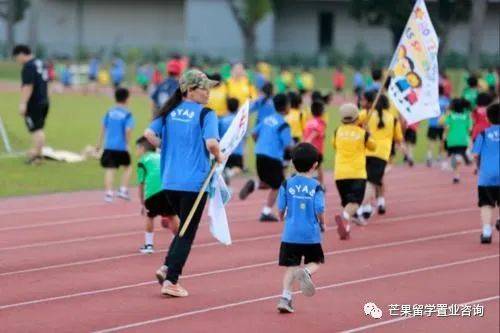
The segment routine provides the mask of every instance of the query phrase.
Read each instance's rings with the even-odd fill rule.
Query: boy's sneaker
[[[335,217],[335,221],[337,225],[337,231],[339,235],[341,240],[346,240],[350,238],[350,232],[349,223],[339,215],[336,215]]]
[[[499,232],[500,230],[500,219],[497,219],[496,224],[496,228]]]
[[[189,295],[188,291],[184,288],[178,283],[173,285],[170,281],[166,280],[165,280],[162,285],[161,292],[164,295],[166,295],[174,297],[186,297]]]
[[[460,182],[460,178],[456,177],[454,177],[452,183],[455,184],[459,184]]]
[[[152,244],[145,244],[140,248],[140,252],[144,254],[150,254],[154,253],[154,248]]]
[[[488,236],[486,236],[482,234],[481,235],[481,239],[480,237],[481,243],[482,244],[490,244],[492,241],[492,235]]]
[[[378,205],[378,214],[380,215],[384,215],[386,213],[386,209],[384,205]]]
[[[426,162],[426,166],[430,168],[432,167],[432,159],[427,159]]]
[[[124,200],[130,201],[130,196],[128,191],[126,190],[119,190],[117,193],[117,197]]]
[[[104,201],[108,203],[112,203],[114,198],[113,194],[111,193],[106,193],[104,197]]]
[[[312,281],[311,276],[305,269],[301,268],[295,271],[294,278],[298,281],[299,281],[301,291],[304,295],[305,296],[310,297],[314,295],[315,293],[315,287]]]
[[[279,222],[279,220],[275,215],[271,214],[264,214],[262,213],[259,219],[260,222]]]
[[[245,200],[255,189],[255,181],[253,180],[249,180],[243,187],[240,191],[239,196],[240,200]]]
[[[164,285],[163,284],[166,279],[168,267],[166,265],[162,265],[156,272],[156,277],[160,285]]]
[[[294,309],[292,305],[292,301],[287,299],[283,297],[281,297],[279,301],[277,306],[277,310],[281,313],[293,313],[294,311]]]

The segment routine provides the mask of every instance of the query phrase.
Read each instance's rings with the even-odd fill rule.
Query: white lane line
[[[67,267],[88,264],[118,259],[139,256],[143,254],[133,253],[135,254],[128,254],[108,257],[88,260],[74,262],[66,264],[60,264],[40,267],[16,271],[0,273],[0,277],[9,275],[32,272],[49,269]],[[469,209],[444,211],[432,213],[409,215],[384,219],[384,221],[393,222],[400,220],[404,221],[408,220],[432,217],[471,211],[475,211],[476,209],[471,208]],[[233,243],[257,240],[261,240],[271,238],[278,237],[282,234],[270,234],[272,235],[243,238],[238,240],[234,240]],[[210,243],[197,244],[193,245],[194,248],[199,247],[205,247],[218,245],[221,243],[215,242],[208,242]],[[93,240],[93,237],[79,238],[75,241],[80,241]],[[29,247],[34,247],[37,243],[29,245]],[[63,242],[72,242],[75,240],[68,240]],[[134,232],[133,234],[138,234],[143,232]],[[328,231],[336,228],[327,228]],[[101,236],[95,236],[98,237],[105,237],[106,235]],[[109,235],[113,238],[117,236]],[[167,249],[159,251],[159,252],[163,252]],[[4,249],[0,249],[0,251]]]
[[[401,317],[390,320],[383,321],[368,325],[358,327],[343,331],[340,333],[352,333],[364,331],[369,329],[387,325],[411,319],[416,317],[412,315],[410,315],[406,317]],[[493,296],[469,301],[459,304],[459,306],[477,304],[498,300],[500,298],[499,294],[495,296]]]
[[[93,201],[88,203],[74,204],[65,205],[34,208],[6,210],[2,209],[0,211],[0,215],[19,214],[35,212],[41,212],[55,210],[78,208],[82,207],[103,206],[109,206],[109,204],[101,201]],[[29,200],[37,198],[51,196],[51,194],[41,194],[43,195],[38,195],[21,198],[13,199],[13,201],[25,201],[28,206],[29,204]],[[408,174],[404,173],[392,174],[390,173],[386,176],[390,179],[408,178]],[[68,192],[67,195],[70,196],[76,194],[90,194],[88,195],[95,193],[98,197],[101,192],[91,190],[91,191],[72,192]],[[413,171],[412,176],[423,174],[429,174],[429,170],[421,170],[417,171]],[[0,205],[7,204],[9,199],[4,200],[6,201],[0,200]],[[248,201],[243,202],[237,201],[234,203],[238,203],[242,205]],[[76,202],[81,199],[75,198]],[[331,173],[327,174],[327,175],[331,176]],[[334,183],[329,185],[334,186]],[[243,181],[241,185],[243,185]]]
[[[363,251],[403,245],[447,238],[478,232],[480,230],[478,229],[450,233],[419,238],[374,245],[335,251],[326,252],[324,256],[329,256]],[[23,306],[47,302],[77,297],[93,295],[148,285],[157,283],[156,279],[155,281],[149,281],[103,289],[99,289],[47,298],[4,305],[0,306],[0,310],[10,308]],[[273,260],[256,264],[247,265],[192,274],[183,276],[183,279],[206,276],[218,274],[238,271],[260,267],[276,265],[277,261]]]
[[[212,307],[207,307],[197,310],[185,312],[174,315],[162,317],[150,320],[132,323],[101,330],[94,332],[95,333],[106,333],[119,331],[127,329],[139,327],[152,324],[196,315],[214,311],[237,307],[248,304],[260,302],[276,298],[282,296],[278,294],[258,298],[250,299],[238,302],[230,303]],[[456,266],[497,258],[500,256],[498,255],[489,255],[491,256],[486,256],[451,262],[444,264],[433,265],[399,272],[374,276],[366,278],[348,281],[317,287],[316,290],[318,291],[363,283],[408,275],[423,272]]]

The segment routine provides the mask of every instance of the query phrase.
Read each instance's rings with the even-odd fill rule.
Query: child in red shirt
[[[487,93],[483,93],[478,94],[477,101],[477,106],[472,113],[473,126],[472,133],[472,142],[474,142],[477,136],[487,128],[491,125],[488,119],[486,110],[488,105],[492,103],[492,97]]]
[[[324,112],[324,103],[316,99],[311,105],[311,112],[314,117],[307,122],[304,131],[304,141],[312,144],[319,152],[319,158],[317,172],[318,170],[318,180],[324,189],[324,178],[322,166],[323,159],[324,143],[327,124],[322,117]]]

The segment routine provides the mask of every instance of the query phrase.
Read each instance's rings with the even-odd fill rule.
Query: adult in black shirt
[[[42,155],[42,149],[45,143],[45,138],[44,127],[49,108],[49,103],[47,87],[48,79],[48,73],[42,61],[34,57],[29,47],[25,45],[18,45],[14,47],[12,54],[16,61],[23,65],[21,77],[22,81],[19,109],[20,115],[24,118],[27,127],[32,136],[33,145],[29,155],[28,163],[40,163]]]

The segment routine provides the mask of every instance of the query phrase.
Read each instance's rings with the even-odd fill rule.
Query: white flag
[[[231,239],[227,217],[224,206],[230,200],[230,194],[222,176],[222,172],[225,165],[221,165],[217,169],[212,180],[211,184],[208,213],[209,219],[209,226],[211,234],[221,243],[227,245],[231,245]],[[247,101],[240,109],[220,142],[220,149],[222,153],[228,156],[235,150],[245,135],[248,127],[249,109],[249,102]]]
[[[437,56],[439,44],[438,38],[431,21],[424,0],[418,0],[413,9],[390,65],[392,79],[388,91],[389,96],[403,117],[410,124],[426,119],[440,116],[438,85],[439,81],[439,76]]]

